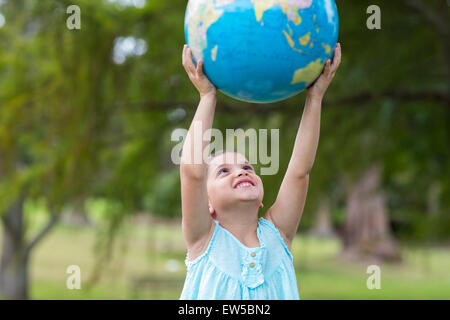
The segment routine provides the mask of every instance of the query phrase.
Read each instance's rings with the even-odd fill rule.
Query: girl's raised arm
[[[322,74],[316,82],[308,91],[306,102],[301,121],[296,138],[293,152],[276,200],[272,207],[268,210],[265,217],[273,223],[280,230],[289,248],[295,235],[304,209],[309,181],[309,173],[313,166],[318,145],[320,130],[320,121],[322,100],[324,95],[336,72],[341,60],[341,52],[340,43],[335,47],[333,63],[328,59]]]
[[[203,60],[199,61],[196,68],[193,62],[191,50],[185,45],[183,51],[183,65],[191,81],[197,89],[200,95],[200,102],[198,106],[193,120],[191,124],[183,146],[180,168],[181,191],[182,205],[182,230],[187,245],[190,258],[198,254],[207,243],[208,235],[212,232],[214,225],[213,221],[209,213],[208,204],[208,199],[206,183],[207,177],[207,165],[204,161],[203,156],[203,151],[208,145],[210,141],[203,141],[203,136],[205,132],[212,127],[216,103],[216,89],[203,72]]]

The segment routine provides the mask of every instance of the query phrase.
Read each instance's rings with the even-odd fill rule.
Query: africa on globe
[[[186,41],[192,51],[195,62],[203,58],[204,63],[204,72],[217,88],[227,95],[239,100],[257,103],[269,103],[284,100],[297,94],[312,84],[320,74],[327,59],[331,58],[338,38],[339,20],[335,0],[189,0],[185,17],[185,33]]]

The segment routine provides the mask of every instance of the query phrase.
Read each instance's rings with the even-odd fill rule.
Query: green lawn
[[[179,224],[158,224],[153,226],[137,225],[125,227],[118,236],[112,260],[102,269],[101,277],[97,284],[89,288],[87,282],[92,273],[97,254],[94,249],[95,230],[87,227],[77,228],[58,225],[38,246],[31,259],[31,298],[36,299],[178,299],[183,285],[185,249]],[[366,286],[366,281],[370,274],[366,274],[368,263],[359,263],[344,261],[338,257],[340,245],[336,239],[320,239],[308,236],[297,236],[292,247],[301,299],[450,299],[450,248],[403,248],[404,261],[401,265],[381,264],[381,290],[369,290]],[[78,265],[81,269],[82,290],[69,290],[66,286],[66,270],[69,265]],[[160,287],[144,286],[137,288],[133,284],[133,279],[162,280]],[[163,279],[175,279],[170,286]]]

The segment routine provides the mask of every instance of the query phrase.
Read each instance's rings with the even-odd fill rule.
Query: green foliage
[[[113,255],[117,235],[127,216],[143,210],[167,217],[179,217],[181,209],[178,167],[170,161],[171,150],[176,143],[170,141],[171,133],[175,128],[188,128],[198,103],[198,95],[181,66],[181,53],[184,42],[184,26],[185,0],[158,1],[147,0],[144,8],[121,7],[110,1],[70,0],[2,0],[0,12],[6,19],[0,32],[0,217],[19,197],[25,197],[26,236],[38,234],[50,214],[59,214],[66,208],[80,208],[85,210],[98,227],[96,237],[83,233],[59,234],[50,242],[44,242],[33,267],[38,281],[32,289],[33,296],[42,298],[67,297],[63,279],[53,280],[58,273],[47,266],[72,264],[74,255],[83,260],[88,247],[94,246],[93,259],[88,258],[90,284],[97,281]],[[450,122],[449,94],[450,88],[450,52],[448,38],[448,6],[444,0],[416,1],[378,1],[382,11],[382,30],[366,29],[366,9],[373,1],[337,1],[341,21],[340,40],[343,52],[342,64],[325,98],[322,117],[321,138],[314,167],[311,173],[307,201],[301,224],[301,231],[315,224],[315,212],[322,201],[330,201],[333,226],[343,226],[348,190],[370,165],[377,164],[383,169],[382,187],[387,197],[390,221],[396,236],[404,240],[424,243],[449,241],[450,233]],[[277,175],[262,177],[265,188],[265,211],[274,202],[291,154],[305,99],[305,93],[279,104],[262,106],[240,102],[219,94],[214,127],[219,129],[280,128],[280,167]],[[374,298],[362,284],[366,280],[355,277],[355,270],[335,261],[333,257],[339,250],[337,242],[325,243],[305,239],[296,243],[301,263],[295,267],[301,272],[300,288],[305,287],[303,298]],[[406,254],[411,264],[387,277],[386,295],[376,298],[416,298],[415,292],[423,293],[422,297],[447,297],[448,280],[443,281],[447,269],[448,253],[436,251],[421,258],[420,249]],[[131,37],[145,41],[147,51],[141,55],[129,55],[122,64],[114,62],[114,49],[118,38]],[[83,290],[84,298],[100,297],[122,298],[127,284],[121,283],[118,288],[104,284],[98,291]],[[66,8],[73,3],[81,8],[81,30],[68,30]],[[420,264],[429,266],[428,258],[439,270],[429,278],[420,275]],[[131,263],[138,268],[133,271],[145,274],[147,267],[139,257]],[[137,241],[128,250],[142,250],[142,242]],[[423,3],[429,11],[420,10],[411,3]],[[185,249],[181,244],[182,250],[169,256],[184,257]],[[161,269],[168,253],[156,263]],[[408,287],[410,276],[414,278],[415,288]],[[178,293],[169,292],[167,298],[177,298]],[[182,234],[169,230],[169,236]]]
[[[0,32],[0,103],[0,215],[23,192],[31,199],[45,199],[50,212],[60,212],[63,208],[90,198],[99,198],[120,203],[123,215],[144,209],[170,217],[180,214],[178,168],[170,160],[171,147],[170,134],[177,127],[188,128],[198,101],[198,95],[181,66],[181,52],[184,42],[184,21],[185,1],[146,1],[145,8],[121,7],[108,1],[9,0],[0,6],[6,22]],[[441,34],[423,13],[408,5],[408,1],[382,1],[382,30],[373,31],[366,28],[366,9],[370,1],[349,2],[338,1],[341,25],[340,38],[343,51],[343,62],[324,102],[321,137],[302,223],[304,228],[312,225],[318,204],[325,198],[330,198],[336,226],[341,223],[348,187],[374,162],[383,168],[383,187],[388,197],[391,218],[406,239],[411,229],[410,224],[423,226],[420,219],[430,207],[429,193],[432,185],[437,185],[436,212],[427,227],[442,239],[448,237],[450,197],[449,100],[433,99],[434,94],[445,96],[448,85],[448,54]],[[235,101],[220,94],[214,127],[224,130],[228,128],[280,128],[280,167],[278,175],[261,177],[266,188],[264,202],[266,210],[273,202],[287,166],[300,120],[305,93],[278,105],[260,106]],[[141,56],[129,56],[121,65],[113,61],[115,39],[130,36],[145,40],[148,50]],[[69,4],[80,5],[82,30],[68,30],[65,25],[68,16],[65,10]],[[187,114],[174,119],[171,114],[177,108]],[[433,10],[439,10],[439,1],[426,3]]]
[[[177,217],[181,216],[181,204],[180,200],[181,196],[181,188],[179,174],[179,170],[175,169],[165,174],[157,180],[152,182],[149,187],[149,191],[144,200],[144,208],[150,212],[168,217]]]

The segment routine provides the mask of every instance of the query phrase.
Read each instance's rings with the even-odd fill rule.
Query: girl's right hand
[[[192,59],[192,53],[190,48],[186,45],[184,45],[182,59],[182,63],[191,81],[197,89],[201,97],[209,95],[216,95],[216,87],[212,84],[208,78],[203,72],[203,60],[199,60],[196,68]]]

